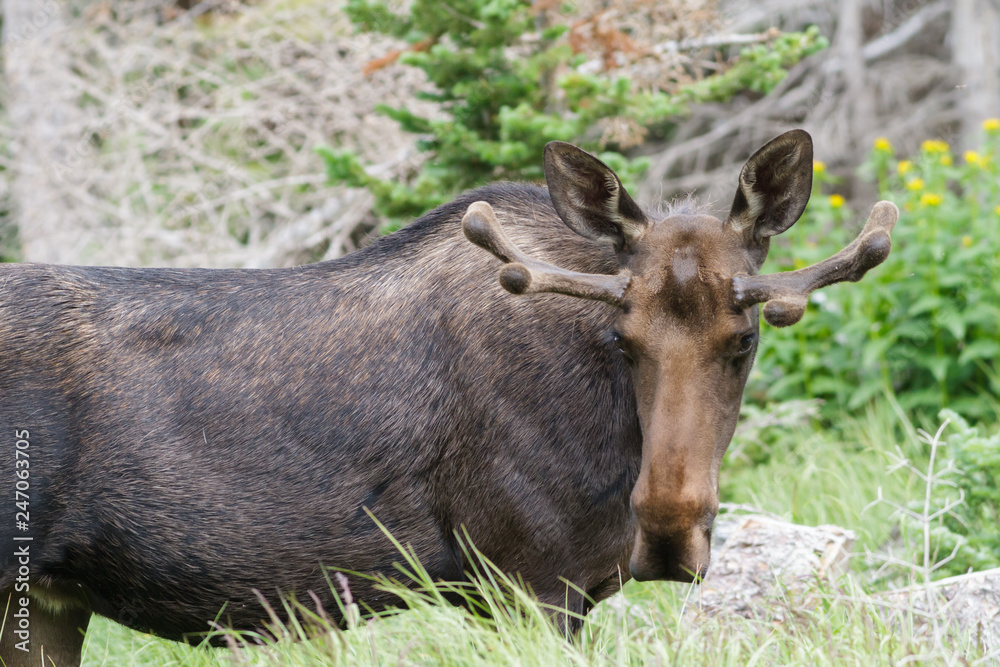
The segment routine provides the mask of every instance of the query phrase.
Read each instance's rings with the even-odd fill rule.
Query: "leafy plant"
[[[572,52],[565,25],[540,26],[541,18],[527,0],[459,0],[445,4],[426,0],[415,0],[405,14],[392,13],[382,1],[350,0],[347,12],[359,30],[379,32],[406,39],[413,47],[399,59],[404,65],[421,68],[434,88],[420,96],[439,104],[439,113],[429,119],[404,108],[379,107],[379,111],[398,121],[404,129],[420,135],[419,148],[434,154],[410,183],[386,181],[369,174],[353,152],[320,148],[331,182],[369,188],[375,196],[379,214],[397,221],[409,219],[453,197],[457,192],[497,179],[542,179],[541,157],[544,145],[551,140],[572,141],[596,153],[619,173],[628,188],[647,167],[646,159],[628,159],[621,151],[641,142],[649,130],[661,135],[670,130],[672,120],[687,114],[695,102],[727,100],[743,89],[765,94],[784,78],[788,67],[828,44],[814,27],[802,33],[780,35],[768,44],[746,48],[727,69],[671,91],[641,89],[625,74],[590,73],[580,68],[586,56]]]
[[[889,474],[903,469],[919,480],[917,488],[921,496],[902,503],[884,497],[880,486],[877,500],[868,507],[883,504],[892,507],[899,520],[899,533],[906,555],[900,558],[891,552],[887,555],[872,555],[885,561],[886,566],[900,566],[925,584],[932,579],[988,569],[1000,566],[1000,555],[996,551],[1000,535],[1000,432],[987,437],[952,410],[944,409],[939,414],[942,423],[934,436],[922,431],[917,432],[920,440],[930,447],[927,461],[907,457],[899,447],[890,456]],[[950,431],[951,435],[943,438],[945,431]]]
[[[949,419],[955,428],[948,442],[955,465],[963,474],[954,481],[964,497],[964,503],[951,514],[946,516],[938,533],[942,552],[958,548],[955,560],[948,564],[947,573],[960,574],[972,569],[978,571],[1000,566],[1000,554],[997,549],[1000,539],[1000,431],[990,436],[982,434],[979,427],[973,427],[951,410],[944,410],[941,417]]]
[[[997,416],[1000,386],[1000,247],[993,241],[1000,218],[1000,120],[984,122],[985,134],[982,147],[956,160],[945,142],[928,140],[911,160],[896,159],[889,141],[880,139],[864,169],[879,185],[881,197],[897,203],[902,213],[893,234],[893,254],[857,284],[839,286],[813,296],[806,317],[793,328],[764,331],[758,369],[751,381],[750,396],[778,401],[808,397],[824,399],[830,411],[855,409],[887,391],[895,394],[901,407],[929,416],[946,405],[976,420]],[[772,261],[783,270],[825,258],[846,244],[858,232],[842,196],[821,194],[832,183],[821,163],[817,163],[815,192],[802,222],[772,248]]]

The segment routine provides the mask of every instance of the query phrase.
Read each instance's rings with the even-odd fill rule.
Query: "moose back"
[[[757,342],[757,302],[777,326],[797,321],[812,288],[859,277],[887,255],[895,207],[879,203],[859,239],[825,263],[779,276],[757,276],[771,237],[795,223],[809,198],[813,149],[807,133],[793,130],[760,149],[743,168],[731,213],[725,221],[683,208],[658,219],[642,212],[607,166],[570,144],[550,143],[544,156],[548,187],[498,183],[464,195],[369,247],[339,260],[282,270],[189,270],[0,265],[0,495],[0,588],[7,611],[0,652],[7,664],[76,664],[91,612],[170,639],[207,631],[214,618],[235,629],[260,629],[267,616],[254,590],[280,610],[280,596],[316,594],[329,610],[336,609],[323,568],[392,575],[399,553],[368,512],[401,542],[410,544],[434,579],[462,580],[467,570],[457,536],[464,527],[477,549],[505,571],[520,573],[542,601],[583,613],[629,578],[691,580],[709,565],[709,536],[717,507],[719,464],[732,435]],[[374,609],[394,602],[363,578],[351,578],[352,593]]]

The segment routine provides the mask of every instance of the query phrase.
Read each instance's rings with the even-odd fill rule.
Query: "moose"
[[[0,653],[6,665],[77,665],[91,613],[167,638],[192,641],[218,623],[236,630],[261,629],[268,619],[261,597],[277,610],[286,595],[336,608],[329,570],[391,576],[401,556],[381,527],[412,549],[434,580],[462,581],[470,572],[461,534],[500,569],[521,575],[541,601],[583,614],[629,579],[693,581],[706,573],[718,500],[720,463],[735,430],[742,392],[758,346],[758,303],[767,322],[784,327],[802,318],[810,291],[838,281],[856,281],[887,257],[897,208],[880,201],[856,241],[820,264],[779,274],[758,276],[772,237],[793,225],[805,209],[812,185],[812,140],[796,129],[767,142],[742,168],[729,217],[722,221],[685,203],[654,217],[636,204],[611,168],[578,147],[555,141],[544,149],[545,186],[500,182],[463,194],[399,231],[341,259],[288,269],[240,270],[112,268],[0,264],[0,459],[5,499],[0,532],[0,589],[6,609]],[[350,576],[353,597],[378,610],[396,601],[366,577]]]

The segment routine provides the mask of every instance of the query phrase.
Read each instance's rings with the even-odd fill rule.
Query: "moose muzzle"
[[[636,528],[634,544],[629,566],[631,576],[638,581],[665,580],[688,582],[702,579],[706,573],[711,559],[711,534],[718,503],[714,499],[697,520],[688,526],[676,525],[666,529],[660,529],[640,519]],[[636,514],[642,516],[641,505]]]

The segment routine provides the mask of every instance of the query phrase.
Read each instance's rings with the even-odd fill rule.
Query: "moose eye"
[[[626,361],[631,362],[631,354],[630,356],[628,345],[623,336],[618,331],[612,331],[611,336],[612,341],[616,347],[622,354]]]
[[[737,354],[739,356],[746,356],[752,349],[756,339],[756,335],[752,333],[748,333],[741,336],[739,340],[739,348]]]

